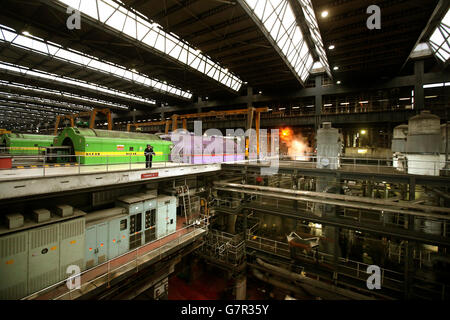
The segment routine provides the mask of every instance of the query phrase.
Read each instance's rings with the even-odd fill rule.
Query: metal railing
[[[34,155],[1,154],[0,158],[12,158],[13,167],[25,167],[41,171],[41,175],[44,176],[59,167],[79,167],[67,174],[77,174],[93,172],[104,172],[139,169],[145,169],[146,163],[141,155],[127,155],[123,156],[113,155],[44,155],[40,154]],[[405,160],[408,165],[407,167],[399,167],[397,162],[392,158],[350,157],[327,157],[331,165],[323,168],[338,168],[338,170],[348,170],[375,173],[406,173],[432,175],[438,175],[443,172],[450,173],[450,161],[440,160]],[[210,164],[254,164],[271,166],[276,169],[278,165],[277,161],[291,161],[293,165],[309,168],[319,168],[318,162],[321,158],[312,153],[294,154],[276,154],[272,153],[262,154],[257,158],[256,153],[252,153],[247,160],[239,160],[237,156],[231,159],[218,155],[204,155],[201,161],[192,161],[189,156],[177,158],[180,162],[175,162],[173,158],[168,161],[160,161],[154,158],[151,168],[165,168],[179,166]],[[156,156],[170,156],[166,154]],[[280,166],[286,166],[283,162]]]
[[[408,229],[405,214],[391,212],[387,213],[376,209],[372,211],[366,209],[344,208],[341,210],[337,210],[337,216],[346,219],[350,219],[356,222],[362,222],[371,223],[382,226],[387,226],[396,227],[400,229]],[[448,231],[450,228],[450,222],[445,215],[442,219],[423,217],[418,217],[414,216],[414,230],[422,233],[438,235],[444,237],[448,237]],[[278,209],[293,209],[293,203],[297,200],[291,200],[272,198],[265,196],[257,195],[257,197],[253,199],[252,203],[261,206],[268,206]],[[304,212],[311,214],[311,217],[314,217],[314,211],[318,204],[314,202],[309,203],[307,200],[306,203],[300,203],[298,209],[303,209]],[[368,218],[371,214],[374,218]]]
[[[235,235],[231,234],[221,231],[212,229],[207,233],[206,239],[200,251],[204,255],[216,260],[224,262],[233,266],[237,266],[241,264],[245,258],[245,243],[240,235]]]
[[[155,258],[161,259],[164,253],[186,241],[194,238],[198,235],[207,231],[208,225],[208,220],[204,219],[195,223],[177,230],[176,231],[161,238],[145,244],[139,247],[82,272],[34,293],[21,299],[26,300],[38,298],[47,294],[51,296],[50,299],[55,300],[72,299],[77,297],[76,294],[81,295],[87,291],[90,286],[97,287],[105,284],[109,285],[112,280],[125,273],[133,271],[137,272],[142,264]],[[81,276],[81,287],[70,289],[66,286],[76,276]],[[169,241],[152,250],[146,250],[153,244],[164,240]],[[51,294],[53,290],[58,295],[54,296]],[[175,240],[169,238],[175,236]]]

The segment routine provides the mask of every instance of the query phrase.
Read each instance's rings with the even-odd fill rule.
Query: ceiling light
[[[334,70],[338,70],[339,68],[340,67],[336,66],[332,69]]]
[[[323,11],[321,14],[321,15],[323,18],[327,17],[329,13],[327,12],[329,11]]]
[[[361,101],[358,103],[363,104],[367,104],[370,102],[368,101]]]
[[[332,106],[332,104],[324,104],[324,107],[328,107]]]
[[[335,83],[340,84],[341,84],[341,81],[338,81]]]
[[[330,45],[329,48],[329,50],[331,50],[335,49],[335,45]]]
[[[437,98],[439,96],[435,95],[433,96],[426,96],[425,99]]]
[[[27,31],[23,31],[22,33],[23,35],[30,36],[31,34]]]
[[[296,107],[292,107],[292,109],[299,109],[299,107],[297,105]]]
[[[405,101],[410,100],[410,98],[401,98],[398,100]]]
[[[351,103],[348,102],[344,102],[346,103],[341,103],[341,105],[349,105]]]

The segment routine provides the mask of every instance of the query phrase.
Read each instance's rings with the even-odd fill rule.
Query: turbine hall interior
[[[368,1],[296,0],[157,1],[107,0],[2,0],[0,15],[0,300],[240,300],[263,300],[391,300],[450,301],[450,12],[448,0],[387,0],[369,7]]]

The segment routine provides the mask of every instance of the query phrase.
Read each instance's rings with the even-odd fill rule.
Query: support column
[[[248,88],[247,86],[247,108],[249,108],[253,107],[253,88],[249,86]]]
[[[178,115],[173,115],[172,118],[172,130],[173,132],[177,130],[178,120]]]
[[[316,133],[317,131],[320,127],[321,117],[323,102],[322,95],[318,92],[315,97],[315,129]],[[318,89],[322,87],[322,75],[319,75],[315,77],[315,85],[316,89]]]
[[[413,272],[413,256],[414,242],[408,240],[405,249],[404,273],[404,295],[405,299],[410,299],[411,295],[411,288]],[[416,185],[414,177],[411,176],[409,186],[409,201],[415,201],[415,191]],[[410,231],[414,231],[414,216],[410,215],[407,217],[408,221],[408,228]]]
[[[166,120],[165,123],[165,134],[168,134],[169,133],[170,125],[170,120]]]
[[[415,75],[414,97],[414,107],[416,111],[417,115],[418,114],[423,110],[425,106],[424,99],[423,76],[424,76],[424,61],[422,60],[417,60],[419,61],[415,61],[414,67]]]
[[[199,97],[198,96],[197,103],[197,113],[201,113],[202,111],[201,104],[202,106],[203,102],[201,98]]]
[[[255,119],[256,139],[257,137],[257,158],[259,158],[260,150],[260,112],[256,112]]]
[[[246,291],[247,279],[245,275],[239,276],[236,280],[235,294],[236,300],[246,300]]]

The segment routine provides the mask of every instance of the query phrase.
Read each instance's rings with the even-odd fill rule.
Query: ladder
[[[180,186],[178,192],[182,198],[184,211],[185,219],[185,223],[190,225],[191,221],[189,221],[189,220],[191,216],[191,207],[190,194],[188,185],[183,185],[185,186]]]

